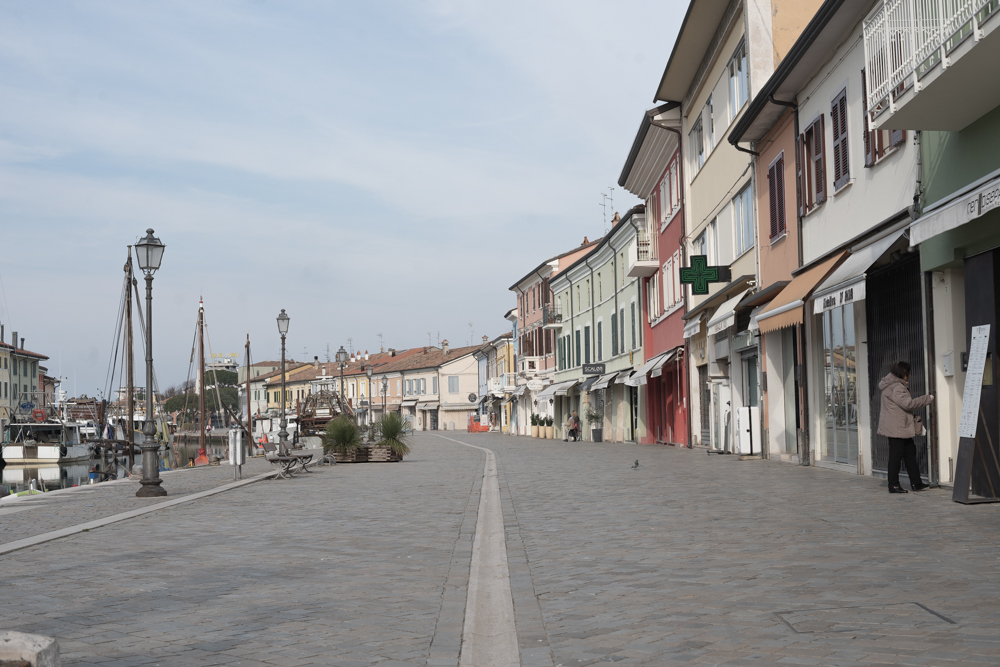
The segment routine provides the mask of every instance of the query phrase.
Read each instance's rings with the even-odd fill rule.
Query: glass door
[[[858,457],[858,428],[856,351],[853,303],[848,305],[834,308],[823,313],[823,376],[826,407],[822,454],[824,460],[856,465]]]

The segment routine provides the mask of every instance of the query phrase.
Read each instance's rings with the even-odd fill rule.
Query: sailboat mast
[[[198,373],[199,381],[199,409],[200,413],[199,434],[199,456],[203,450],[207,453],[205,438],[206,426],[205,415],[205,378],[204,339],[204,313],[203,302],[201,299],[199,303],[198,328],[198,337],[199,359]]]
[[[246,374],[247,416],[247,443],[248,447],[252,448],[252,424],[251,401],[250,391],[251,381],[250,352],[250,347],[249,334],[247,334],[246,349]]]
[[[134,367],[132,306],[133,272],[131,246],[128,246],[128,259],[125,269],[127,281],[125,290],[126,294],[125,320],[126,342],[125,356],[127,367],[127,392],[126,411],[127,417],[124,430],[125,438],[128,443],[128,457],[130,475],[134,464],[134,453],[133,449],[134,437]]]

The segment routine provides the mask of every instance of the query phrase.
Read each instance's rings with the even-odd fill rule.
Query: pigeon
[[[634,463],[631,467],[631,469],[637,469],[639,466],[639,461],[637,460],[636,459]]]

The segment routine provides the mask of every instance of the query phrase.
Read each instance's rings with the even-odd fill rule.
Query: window
[[[620,352],[625,352],[626,347],[625,328],[625,309],[623,305],[619,312],[619,326],[620,330],[619,332],[620,348]]]
[[[618,345],[617,322],[617,314],[612,313],[610,321],[611,326],[612,342],[612,356],[616,356],[618,353]]]
[[[713,103],[713,97],[710,95],[706,104],[705,111],[705,115],[708,125],[708,131],[707,133],[709,146],[707,151],[711,152],[715,146],[715,129]]]
[[[450,394],[455,394],[459,393],[459,376],[448,376],[448,390]]]
[[[596,327],[596,360],[599,362],[603,360],[603,349],[602,326],[602,320],[598,320]]]
[[[599,303],[603,302],[603,287],[601,278],[601,274],[602,273],[598,272],[597,277],[598,302]]]
[[[427,392],[426,382],[426,378],[424,378],[420,380],[421,389],[420,387],[420,394],[426,394]]]
[[[798,176],[797,199],[800,214],[804,214],[826,200],[825,176],[824,118],[822,114],[799,136],[800,163]]]
[[[33,376],[37,375],[37,362],[32,362],[31,369],[31,373]]]
[[[679,276],[679,272],[681,267],[681,256],[680,249],[674,252],[673,258],[674,262],[673,271],[671,278],[674,286],[674,291],[676,302],[680,302],[684,298]]]
[[[728,70],[729,76],[730,120],[734,119],[747,100],[748,94],[747,62],[745,44],[740,44],[729,64]]]
[[[736,256],[739,256],[754,246],[754,236],[751,186],[747,185],[732,201],[736,242]]]
[[[905,141],[905,130],[875,130],[871,129],[873,122],[868,110],[865,83],[865,71],[861,70],[862,86],[863,124],[865,159],[865,167],[873,166],[884,157],[891,153]]]
[[[586,307],[590,307],[591,294],[590,281],[591,280],[587,279],[585,285],[586,303]]]
[[[432,380],[432,393],[437,395],[438,391],[438,377],[433,375]]]
[[[784,172],[784,157],[782,152],[771,164],[768,169],[769,207],[770,230],[769,235],[772,240],[786,233],[786,218]]]
[[[704,164],[704,136],[702,124],[702,118],[699,116],[689,134],[689,142],[691,153],[691,160],[694,171],[699,170]]]
[[[834,189],[838,190],[850,181],[847,123],[846,92],[845,87],[832,102],[831,113],[833,135],[834,181]]]
[[[578,311],[581,307],[582,302],[581,299],[581,286],[578,284],[576,287],[576,296],[575,307],[573,311],[574,313]]]
[[[637,349],[637,338],[636,315],[636,302],[632,300],[631,304],[631,339],[632,349]]]
[[[591,339],[591,329],[588,324],[584,329],[584,363],[591,363],[591,347],[590,343]]]
[[[574,358],[575,365],[579,365],[582,357],[581,340],[581,332],[578,328],[575,332],[575,360]]]
[[[557,344],[557,362],[559,370],[563,370],[566,366],[565,362],[564,349],[564,342],[563,337],[559,337]]]
[[[17,361],[15,358],[13,365],[13,375],[18,375],[18,370],[19,366]]]
[[[660,312],[659,301],[659,273],[654,273],[647,283],[647,320],[651,323],[658,317]]]
[[[405,391],[407,395],[412,395],[413,393],[413,381],[411,380],[406,380],[405,383]]]
[[[665,306],[668,308],[672,306],[675,302],[674,287],[672,278],[673,268],[673,259],[669,257],[663,267],[664,292],[665,296]]]

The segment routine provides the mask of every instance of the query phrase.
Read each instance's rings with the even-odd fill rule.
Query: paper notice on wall
[[[976,438],[981,393],[983,378],[987,356],[987,351],[991,325],[973,326],[963,400],[961,418],[958,432],[959,438]]]

